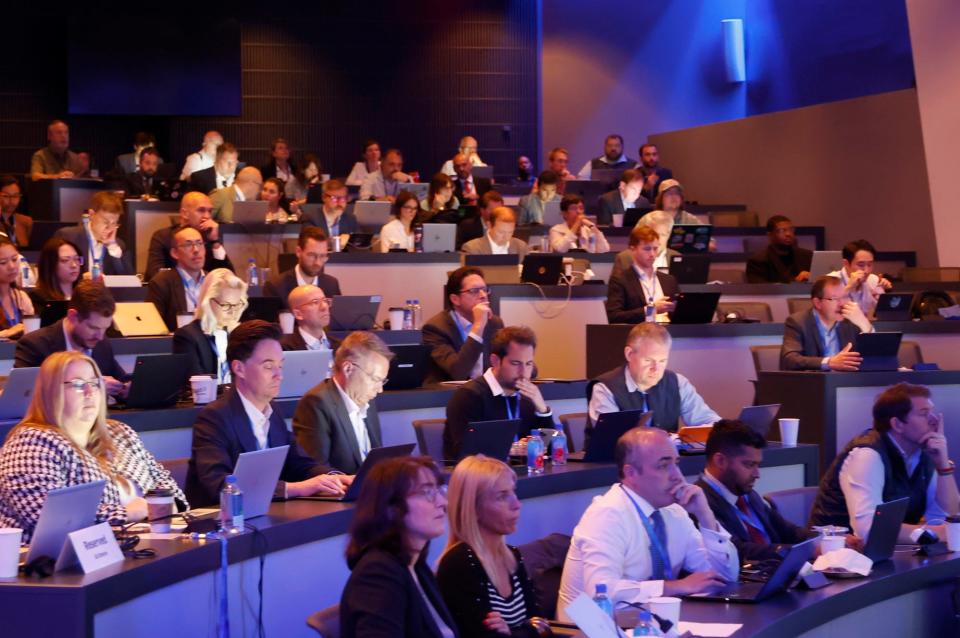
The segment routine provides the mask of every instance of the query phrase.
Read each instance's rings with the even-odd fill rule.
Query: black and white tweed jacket
[[[108,521],[114,524],[125,523],[126,515],[117,483],[104,472],[93,455],[85,450],[79,453],[60,430],[27,426],[17,429],[0,449],[0,527],[18,527],[24,529],[24,542],[29,542],[47,493],[54,489],[101,480],[108,481],[97,513],[97,522]],[[152,489],[172,489],[175,498],[185,503],[186,498],[170,473],[147,451],[137,433],[125,424],[114,420],[107,420],[107,427],[116,449],[116,456],[111,466],[116,474],[125,478],[144,493]]]

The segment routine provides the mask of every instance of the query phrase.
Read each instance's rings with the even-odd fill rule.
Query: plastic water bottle
[[[552,438],[551,449],[551,458],[553,465],[565,465],[567,462],[567,440],[563,430],[558,430]]]
[[[422,330],[422,307],[420,303],[419,299],[412,300],[413,322],[413,330]]]
[[[220,494],[220,531],[225,534],[239,534],[243,532],[244,527],[243,494],[238,485],[235,475],[228,475]]]
[[[536,428],[531,430],[531,433],[527,443],[527,462],[528,474],[542,474],[544,471],[544,461],[545,451],[540,429]]]
[[[596,592],[593,601],[604,613],[614,619],[614,610],[612,602],[607,596],[607,587],[605,583],[598,583],[596,586]]]
[[[248,258],[247,276],[247,280],[248,286],[259,286],[259,272],[254,258]]]
[[[412,300],[405,300],[403,319],[403,330],[414,330],[414,309]]]
[[[589,253],[595,253],[597,248],[597,238],[595,232],[592,229],[588,237],[588,249],[587,249]]]
[[[632,634],[634,637],[641,636],[665,636],[660,629],[658,623],[654,620],[650,611],[641,608],[638,616],[638,620]]]
[[[36,283],[34,272],[26,258],[22,255],[20,255],[20,269],[21,287],[33,287]]]

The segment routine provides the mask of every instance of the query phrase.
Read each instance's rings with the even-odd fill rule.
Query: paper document
[[[704,638],[726,638],[732,635],[742,627],[742,624],[726,623],[704,623],[679,621],[677,630],[680,635],[689,632],[696,636]]]

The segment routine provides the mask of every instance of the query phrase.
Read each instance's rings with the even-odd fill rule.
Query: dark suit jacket
[[[198,191],[207,194],[221,187],[217,182],[216,166],[212,166],[198,171],[193,172],[190,176],[187,191]]]
[[[732,536],[732,541],[737,549],[741,562],[753,560],[763,560],[780,557],[785,545],[792,545],[808,539],[812,534],[786,520],[776,509],[769,504],[755,491],[751,491],[746,497],[752,509],[756,514],[771,540],[771,544],[760,544],[752,542],[744,524],[739,518],[736,508],[730,504],[702,478],[695,483],[703,489],[709,505],[717,520]]]
[[[434,608],[457,638],[459,637],[458,629],[440,594],[436,580],[424,557],[418,560],[414,568],[418,578],[416,583],[404,559],[377,548],[371,548],[352,567],[352,573],[343,591],[340,604],[340,638],[441,638],[441,633],[417,586],[417,581]]]
[[[226,477],[234,471],[240,453],[258,450],[258,445],[250,421],[237,390],[231,390],[222,397],[204,407],[197,416],[193,427],[192,452],[189,464],[185,490],[189,502],[195,506],[206,506],[216,504],[219,498],[219,492]],[[303,452],[286,427],[279,408],[274,406],[270,419],[267,442],[269,448],[290,445],[277,488],[276,495],[283,496],[284,483],[301,481],[329,472],[329,468],[318,464]]]
[[[129,252],[122,239],[117,238],[117,242],[122,250],[121,258],[113,258],[104,248],[102,266],[104,275],[131,275],[135,274],[130,251]],[[90,248],[87,235],[82,226],[77,226],[61,228],[56,231],[55,235],[71,242],[79,248],[80,255],[84,257],[83,272],[89,272],[90,265],[88,257]]]
[[[457,230],[455,247],[459,251],[463,244],[471,240],[481,238],[486,232],[483,226],[482,219],[477,215],[465,219],[459,222]]]
[[[673,178],[672,170],[668,168],[659,167],[654,170],[657,174],[658,178],[651,189],[642,189],[641,195],[651,202],[653,202],[656,198],[660,183],[664,180]]]
[[[351,209],[347,209],[341,216],[339,223],[339,234],[351,234],[359,232],[359,224]],[[305,215],[301,220],[302,225],[311,225],[319,227],[329,236],[330,232],[327,224],[326,217],[323,213],[321,206],[314,211],[312,215]]]
[[[320,463],[349,474],[356,474],[362,463],[358,441],[351,425],[345,404],[332,379],[326,379],[306,393],[298,402],[293,417],[293,432],[304,451]],[[371,448],[382,447],[381,427],[375,405],[370,402],[365,422]]]
[[[282,300],[284,307],[288,307],[288,294],[298,285],[296,275],[295,269],[290,269],[272,278],[264,286],[264,296],[274,296],[278,297]],[[341,295],[339,284],[338,280],[334,277],[321,272],[318,276],[317,284],[323,291],[325,296],[330,297]]]
[[[295,326],[294,331],[290,334],[283,334],[280,341],[283,351],[303,351],[308,349],[305,341],[298,328]],[[342,340],[332,336],[329,333],[325,335],[330,343],[331,349],[335,352]]]
[[[809,271],[812,263],[812,251],[795,246],[792,264],[785,264],[773,246],[769,245],[768,247],[754,254],[748,258],[746,269],[746,279],[748,283],[792,283],[801,271]]]
[[[492,179],[473,176],[473,181],[478,200],[487,192],[492,189]],[[454,189],[454,195],[461,205],[467,205],[467,201],[463,195],[463,183],[456,175],[453,179]]]
[[[780,370],[820,370],[822,360],[825,355],[823,347],[813,314],[815,310],[811,308],[791,315],[784,322],[784,334],[780,357]],[[861,332],[859,328],[851,322],[844,318],[837,327],[839,345],[841,349],[848,343],[855,343],[857,335]]]
[[[184,285],[179,272],[174,268],[159,271],[148,283],[145,301],[153,302],[169,330],[173,333],[177,328],[177,315],[188,312]]]
[[[27,334],[20,338],[16,343],[14,367],[39,367],[46,358],[56,352],[65,351],[67,346],[63,328],[63,319],[55,323]],[[91,356],[104,376],[110,376],[122,381],[128,381],[132,375],[128,374],[115,359],[109,339],[103,339],[93,349]]]
[[[260,168],[261,173],[263,180],[277,177],[276,160],[272,158],[269,162]],[[291,176],[293,176],[297,174],[296,166],[291,162],[288,161],[289,168]]]
[[[179,228],[175,226],[162,228],[154,232],[150,241],[147,265],[144,279],[149,282],[162,268],[175,268],[176,263],[169,253],[173,240],[173,233]],[[209,272],[218,268],[226,268],[234,272],[234,268],[228,254],[223,260],[217,260],[213,255],[213,242],[205,241],[205,254],[204,271]]]
[[[157,196],[161,183],[161,177],[156,173],[150,180],[149,189],[147,185],[147,179],[138,171],[133,173],[126,174],[123,179],[125,195],[129,198],[137,198],[143,195]]]
[[[467,380],[479,356],[483,356],[482,370],[489,366],[490,343],[495,332],[504,326],[503,321],[495,315],[489,319],[484,331],[482,344],[468,336],[465,343],[449,312],[445,310],[430,318],[422,329],[422,343],[430,348],[430,361],[424,384],[435,383],[448,380]]]
[[[615,189],[602,195],[599,200],[599,209],[597,217],[597,223],[601,225],[613,225],[613,214],[624,214],[625,210],[619,189]],[[633,207],[640,207],[649,206],[650,202],[641,195],[635,203]]]
[[[189,358],[189,371],[188,376],[199,375],[217,375],[217,355],[210,338],[201,329],[199,320],[195,320],[175,330],[173,337],[173,353],[178,354],[186,354]]]
[[[5,223],[0,220],[0,231],[6,234],[17,246],[21,250],[25,250],[29,247],[34,220],[28,215],[18,213],[14,213],[12,222],[14,227],[13,232],[14,237],[10,237]]]
[[[611,276],[608,286],[608,297],[606,303],[606,309],[609,323],[638,323],[645,320],[645,311],[647,300],[640,281],[635,269],[631,267],[622,271],[615,276]],[[679,293],[679,286],[675,278],[668,274],[658,272],[657,276],[664,296],[670,297]]]

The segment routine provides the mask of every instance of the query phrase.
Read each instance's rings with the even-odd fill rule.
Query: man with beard
[[[624,153],[624,144],[623,137],[618,134],[612,134],[605,137],[604,148],[604,153],[602,156],[588,160],[580,170],[578,174],[578,179],[587,180],[592,179],[592,171],[595,169],[619,169],[623,170],[635,167],[636,161],[627,157]]]
[[[143,149],[140,153],[138,171],[124,176],[124,187],[126,198],[134,198],[157,199],[161,181],[157,174],[160,159],[157,150],[152,146]]]
[[[297,286],[310,285],[320,288],[327,297],[333,297],[341,294],[339,283],[336,278],[323,272],[324,266],[329,258],[327,237],[323,230],[316,226],[304,226],[300,233],[296,250],[297,264],[291,269],[281,273],[266,283],[264,290],[264,295],[280,297],[286,303],[289,295]]]
[[[640,160],[635,167],[641,171],[644,177],[644,184],[641,195],[651,202],[655,200],[658,193],[659,185],[662,181],[673,178],[672,169],[659,166],[659,155],[657,145],[648,143],[641,146],[639,150]]]
[[[782,283],[805,282],[810,279],[810,270],[812,259],[812,251],[796,246],[795,229],[791,220],[785,216],[775,215],[768,219],[766,226],[770,245],[749,257],[746,267],[746,278],[748,283]]]

